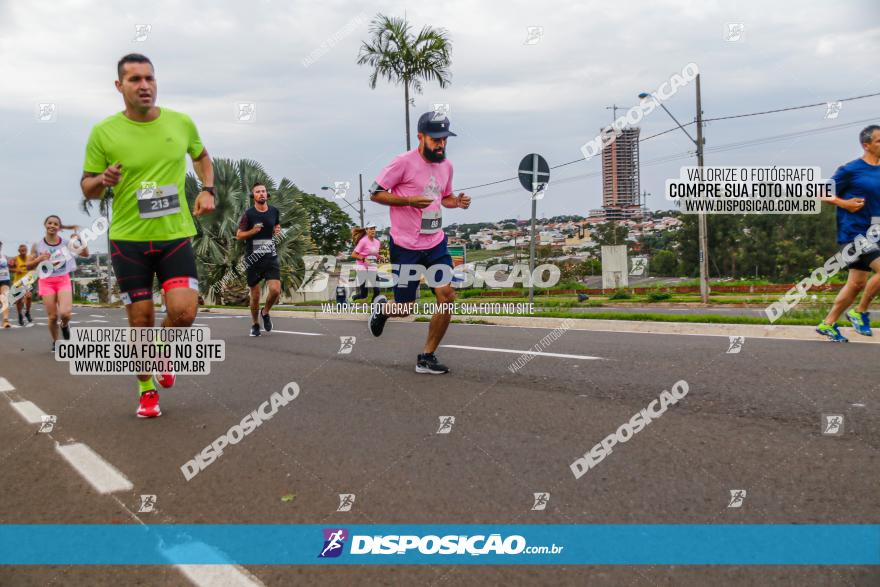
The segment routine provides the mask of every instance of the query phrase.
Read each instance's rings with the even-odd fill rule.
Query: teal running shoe
[[[846,317],[852,325],[856,332],[865,336],[872,336],[872,332],[870,324],[870,312],[858,312],[854,309],[852,309],[847,312]]]
[[[816,332],[828,338],[833,342],[848,342],[847,338],[841,334],[836,324],[831,325],[825,324],[824,322],[817,325]]]

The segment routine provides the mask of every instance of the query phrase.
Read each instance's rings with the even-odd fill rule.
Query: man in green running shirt
[[[113,188],[112,220],[109,247],[114,271],[127,312],[129,325],[133,327],[154,327],[153,278],[157,277],[166,296],[167,313],[162,327],[190,327],[194,321],[198,306],[198,279],[194,255],[190,240],[196,231],[185,193],[186,155],[190,156],[202,187],[193,207],[193,214],[197,216],[213,212],[215,205],[213,164],[190,116],[156,106],[157,85],[153,64],[145,55],[129,54],[118,61],[116,88],[123,97],[125,109],[103,120],[93,127],[87,143],[81,188],[87,199],[100,199],[106,190]],[[146,418],[160,416],[159,397],[152,375],[138,375],[140,401],[137,416]],[[170,387],[175,381],[174,373],[159,373],[156,378],[162,387]]]

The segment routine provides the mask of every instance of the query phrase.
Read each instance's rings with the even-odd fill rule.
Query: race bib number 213
[[[180,212],[180,204],[177,186],[174,184],[158,187],[145,182],[143,188],[136,191],[137,200],[140,217],[146,219],[155,218]]]

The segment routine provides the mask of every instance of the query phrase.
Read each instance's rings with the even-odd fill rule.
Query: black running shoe
[[[25,317],[28,322],[28,323],[32,323],[33,321],[32,319],[29,311],[28,311],[26,312],[25,313]]]
[[[56,346],[54,341],[53,340],[51,352],[54,354],[56,349]]]
[[[272,329],[272,322],[270,317],[268,313],[264,313],[266,314],[262,314],[262,318],[264,327],[265,332],[270,332]]]
[[[368,327],[373,336],[377,337],[381,336],[388,317],[387,315],[381,312],[381,309],[387,301],[386,297],[382,295],[375,297],[373,304],[373,310],[369,319]]]
[[[24,325],[24,321],[23,316],[20,312],[18,315],[18,322],[20,326],[22,326]]]
[[[449,368],[439,362],[433,352],[418,355],[417,363],[415,369],[416,373],[441,374],[449,373]]]
[[[70,330],[69,325],[65,325],[63,323],[60,327],[62,335],[65,341],[66,340],[70,340]]]
[[[257,337],[261,335],[260,330],[260,328],[258,324],[253,324],[250,331],[250,336],[253,337]]]

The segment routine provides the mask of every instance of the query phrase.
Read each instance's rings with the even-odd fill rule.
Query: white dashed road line
[[[14,386],[4,377],[0,377],[0,392],[6,392],[15,390]]]
[[[129,491],[133,489],[133,485],[121,472],[86,445],[81,443],[64,445],[56,444],[56,450],[98,493],[105,494],[120,491]]]
[[[242,567],[235,565],[212,565],[174,565],[186,578],[199,587],[258,587],[264,584]]]
[[[232,564],[221,564],[229,560],[227,556],[213,547],[200,542],[190,542],[163,551],[163,555],[172,562],[182,556],[193,556],[197,555],[204,560],[211,561],[216,564],[178,564],[174,565],[186,578],[199,587],[227,586],[232,587],[258,587],[264,584],[241,566]]]
[[[303,332],[297,331],[293,331],[279,330],[273,329],[270,333],[280,333],[300,335],[311,336],[322,336],[322,333]]]
[[[602,357],[568,354],[541,352],[525,350],[504,349],[488,347],[483,347],[456,345],[441,345],[442,347],[469,350],[474,350],[515,354],[519,354],[550,357],[578,359],[583,360],[604,360]]]
[[[39,424],[43,422],[43,417],[48,415],[33,403],[29,401],[21,401],[19,402],[11,402],[11,406],[30,424]]]

